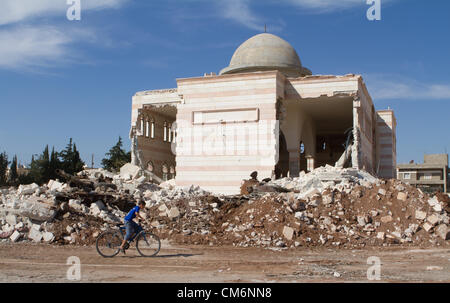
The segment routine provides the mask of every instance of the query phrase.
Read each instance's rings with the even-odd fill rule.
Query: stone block
[[[433,214],[427,217],[427,221],[433,226],[435,226],[438,222],[439,224],[440,219],[437,215]]]
[[[424,230],[428,232],[430,232],[430,231],[433,227],[432,225],[427,222],[425,222],[422,227],[423,227]]]
[[[92,208],[92,205],[95,205],[99,208],[98,209],[102,210],[106,210],[107,209],[104,203],[100,200],[98,201],[97,201],[91,204],[91,206]]]
[[[359,226],[365,226],[367,223],[365,216],[357,216],[357,221]]]
[[[444,240],[449,240],[450,238],[450,230],[446,224],[441,224],[435,228],[435,234]]]
[[[381,222],[386,223],[393,221],[393,217],[389,215],[385,216],[384,216],[380,218]]]
[[[14,226],[17,224],[17,219],[15,215],[11,214],[10,214],[5,217],[6,222],[11,225]]]
[[[36,228],[31,228],[27,237],[35,242],[40,242],[42,239],[42,233],[38,230],[34,229]]]
[[[426,212],[418,210],[416,210],[415,214],[415,218],[418,220],[424,220],[426,217]]]
[[[140,174],[141,170],[141,168],[137,166],[130,163],[127,163],[120,168],[120,178],[125,179],[134,179]]]
[[[48,243],[54,242],[53,241],[55,238],[54,234],[50,232],[44,232],[43,235],[43,240]]]
[[[17,230],[10,236],[10,240],[13,242],[17,242],[21,236],[21,235]]]
[[[32,184],[26,185],[19,185],[17,192],[20,195],[30,195],[34,193],[39,187],[37,184],[33,183]]]
[[[397,196],[397,199],[402,201],[406,201],[407,199],[407,194],[403,192],[399,192]]]
[[[290,227],[286,226],[284,226],[283,231],[283,236],[288,240],[292,240],[293,238],[294,233],[294,229]]]
[[[168,213],[168,217],[171,219],[178,217],[180,214],[179,209],[176,207],[172,207]]]

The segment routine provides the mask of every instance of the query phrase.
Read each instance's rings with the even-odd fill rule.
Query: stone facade
[[[395,169],[395,118],[392,111],[376,111],[361,75],[329,76],[309,75],[289,47],[285,52],[289,57],[284,61],[298,63],[287,65],[279,55],[275,60],[265,58],[254,58],[254,65],[246,59],[247,68],[235,58],[248,58],[240,52],[251,52],[249,45],[269,45],[271,50],[259,56],[267,56],[286,44],[265,34],[255,36],[251,44],[237,50],[229,67],[220,75],[211,74],[200,77],[177,79],[177,88],[137,93],[133,98],[130,136],[133,142],[133,162],[145,167],[150,161],[155,174],[161,177],[170,177],[162,174],[162,165],[175,165],[176,185],[187,186],[193,184],[214,192],[229,194],[238,193],[242,179],[247,178],[252,171],[257,171],[259,179],[273,177],[298,176],[301,171],[308,171],[325,164],[364,169],[373,174],[381,173],[383,177],[394,178]],[[172,140],[164,140],[164,123],[174,125]],[[155,131],[154,139],[146,135],[146,120],[155,121],[155,128],[150,127],[150,132]],[[379,143],[386,139],[390,133],[391,150]],[[389,126],[389,133],[381,128],[381,122]],[[258,66],[269,61],[270,67]],[[276,69],[277,59],[281,68]],[[258,39],[263,39],[262,43],[258,44]]]

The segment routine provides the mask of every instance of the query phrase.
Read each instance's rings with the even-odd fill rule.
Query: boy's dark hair
[[[144,200],[139,200],[137,204],[140,205],[144,205],[145,207],[146,204]]]

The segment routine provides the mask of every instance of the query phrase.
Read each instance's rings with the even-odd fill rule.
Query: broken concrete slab
[[[430,232],[433,227],[433,225],[432,225],[427,222],[425,222],[422,226],[425,231]]]
[[[294,233],[294,229],[288,226],[284,226],[283,231],[283,236],[288,240],[292,240],[293,238]]]
[[[54,180],[50,180],[47,185],[50,191],[62,191],[63,187],[64,184],[58,181]]]
[[[40,187],[35,183],[31,183],[33,184],[25,185],[19,185],[17,192],[18,195],[30,195],[36,192],[36,190]]]
[[[38,230],[34,229],[36,228],[31,228],[27,237],[35,242],[40,242],[42,239],[42,233]]]
[[[393,217],[389,215],[385,216],[384,216],[380,218],[381,222],[386,223],[392,222],[393,221]]]
[[[385,196],[386,194],[386,190],[381,188],[378,190],[378,194]]]
[[[401,192],[399,192],[397,196],[397,199],[402,201],[406,201],[408,196],[407,193]]]
[[[168,217],[171,219],[173,219],[179,216],[180,214],[179,209],[176,207],[172,207],[168,213]]]
[[[449,240],[450,238],[450,230],[446,224],[441,224],[435,228],[435,234],[441,238],[441,239],[445,240]]]
[[[17,242],[21,236],[21,235],[16,229],[10,237],[10,240],[13,242]]]
[[[49,243],[53,242],[55,238],[54,234],[50,232],[44,232],[43,235],[43,241]]]
[[[435,226],[438,222],[439,224],[440,218],[435,214],[433,214],[427,217],[427,221],[433,226]]]
[[[134,165],[130,163],[127,163],[120,168],[120,178],[126,180],[135,179],[138,177],[142,170],[139,166]]]
[[[11,225],[14,226],[17,224],[17,219],[15,215],[11,214],[10,214],[5,217],[6,222]]]
[[[416,210],[415,213],[415,218],[418,220],[423,220],[425,219],[427,214],[426,213],[426,212],[418,210]]]

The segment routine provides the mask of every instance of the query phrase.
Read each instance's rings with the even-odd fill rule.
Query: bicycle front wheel
[[[106,231],[108,232],[104,232],[99,235],[96,241],[96,248],[99,254],[104,257],[113,257],[118,254],[120,250],[120,246],[122,242],[122,238],[119,233],[110,231]]]
[[[154,256],[159,252],[160,248],[160,240],[158,236],[149,232],[141,232],[138,236],[136,242],[136,247],[138,251],[142,256],[146,257],[150,257]]]

